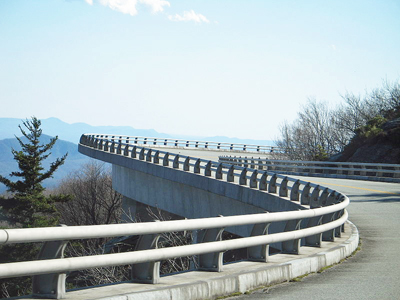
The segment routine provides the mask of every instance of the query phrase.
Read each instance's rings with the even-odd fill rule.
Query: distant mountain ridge
[[[246,139],[232,138],[224,136],[204,137],[185,135],[172,135],[164,133],[160,133],[153,129],[138,129],[128,126],[94,126],[84,123],[75,123],[71,124],[64,122],[59,119],[53,117],[51,118],[41,120],[43,133],[50,136],[57,136],[62,140],[69,141],[78,145],[80,136],[84,133],[99,133],[120,135],[165,138],[171,138],[208,141],[224,142],[245,144],[266,145],[275,145],[274,141],[266,140],[258,140]],[[23,119],[13,118],[0,118],[0,139],[13,138],[15,134],[19,137],[20,133],[18,126],[22,124]]]
[[[50,163],[61,157],[68,152],[68,156],[65,162],[55,173],[53,178],[48,179],[43,183],[46,188],[56,187],[60,181],[71,173],[81,168],[84,164],[90,162],[90,158],[79,153],[77,144],[79,143],[80,136],[84,133],[99,133],[120,135],[149,137],[162,138],[172,138],[192,140],[223,142],[245,144],[268,145],[275,145],[271,141],[263,140],[265,141],[256,140],[232,138],[221,136],[199,138],[195,136],[179,135],[171,136],[167,134],[160,133],[152,129],[137,129],[127,126],[93,126],[83,123],[68,124],[56,118],[41,119],[42,124],[41,128],[43,132],[40,140],[41,144],[49,142],[51,137],[58,135],[59,139],[51,150],[52,153],[42,166],[47,170]],[[10,149],[20,150],[20,146],[15,136],[20,136],[22,135],[18,126],[25,120],[14,118],[0,118],[0,175],[7,176],[13,171],[17,171],[18,167],[16,162],[13,157]],[[3,193],[6,189],[4,185],[0,183],[0,193]]]

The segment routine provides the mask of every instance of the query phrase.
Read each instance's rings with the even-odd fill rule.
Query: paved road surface
[[[362,248],[356,255],[345,262],[322,273],[309,276],[305,278],[300,282],[282,284],[268,289],[260,290],[250,295],[228,298],[237,300],[242,299],[400,299],[400,184],[347,180],[342,179],[308,178],[306,179],[338,190],[349,196],[351,203],[348,209],[351,221],[357,226],[360,233]]]
[[[337,190],[346,194],[350,198],[351,203],[348,209],[351,221],[359,228],[362,245],[362,250],[345,262],[330,269],[320,274],[310,275],[299,282],[283,284],[267,289],[258,291],[250,295],[228,298],[237,300],[242,299],[400,299],[400,183],[386,183],[340,179],[315,178],[295,176],[305,180],[314,182]],[[170,149],[171,152],[218,161],[218,155],[234,155],[251,156],[254,154],[238,153],[223,153],[216,151]]]

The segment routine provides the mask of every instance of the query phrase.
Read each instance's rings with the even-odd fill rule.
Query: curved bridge
[[[34,276],[34,292],[39,296],[65,297],[65,272],[103,266],[132,264],[134,282],[160,283],[158,261],[169,258],[191,255],[198,255],[200,270],[222,272],[225,268],[222,263],[223,252],[232,249],[247,248],[248,261],[266,262],[270,261],[268,247],[271,246],[283,253],[299,255],[305,249],[322,247],[322,241],[332,242],[341,237],[348,216],[345,209],[350,200],[343,194],[323,186],[269,172],[208,160],[141,146],[131,138],[92,134],[82,136],[79,146],[80,153],[113,164],[113,186],[125,196],[125,205],[134,209],[138,202],[157,207],[178,216],[189,218],[184,220],[144,223],[70,227],[1,230],[0,243],[15,243],[45,241],[44,254],[40,261],[0,264],[0,277]],[[354,251],[358,243],[358,235],[354,235],[347,244],[336,251],[327,253],[299,263],[296,267],[287,265],[276,275],[277,270],[259,271],[261,279],[243,281],[239,284],[207,287],[207,293],[195,292],[190,293],[191,299],[211,298],[239,291],[243,292],[254,287],[290,279],[305,273],[314,272],[323,267],[337,262]],[[117,236],[142,235],[136,252],[73,258],[62,258],[62,251],[66,240]],[[170,248],[156,249],[159,233],[185,230],[199,230],[197,244]],[[221,240],[221,234],[224,229],[243,237],[233,240]],[[173,299],[189,299],[187,292],[182,292]],[[356,229],[350,225],[351,229],[355,234]]]

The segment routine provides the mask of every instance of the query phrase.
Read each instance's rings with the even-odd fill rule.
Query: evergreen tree
[[[48,144],[41,144],[39,139],[42,133],[41,127],[41,121],[34,117],[30,120],[26,120],[23,124],[25,128],[19,127],[23,137],[16,137],[21,147],[20,152],[12,148],[12,153],[15,159],[18,164],[19,170],[11,173],[10,178],[16,177],[20,179],[14,181],[0,175],[0,183],[5,184],[10,195],[9,197],[0,197],[0,208],[2,211],[11,227],[24,228],[53,226],[58,223],[58,216],[54,201],[60,201],[65,200],[65,196],[52,197],[43,195],[45,190],[41,183],[46,179],[52,177],[53,173],[63,164],[67,156],[67,154],[50,164],[50,168],[45,172],[42,163],[51,154],[49,151],[54,145],[58,137],[52,138]],[[0,263],[4,263],[17,261],[32,260],[36,258],[38,251],[38,245],[34,244],[13,244],[0,247]],[[16,278],[12,279],[0,279],[1,296],[6,297],[27,294],[30,290],[30,278]]]

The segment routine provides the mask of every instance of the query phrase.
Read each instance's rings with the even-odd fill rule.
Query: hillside
[[[357,162],[376,163],[400,164],[400,112],[398,112],[393,114],[387,119],[380,117],[375,118],[369,121],[367,125],[360,129],[341,155],[337,161]]]

